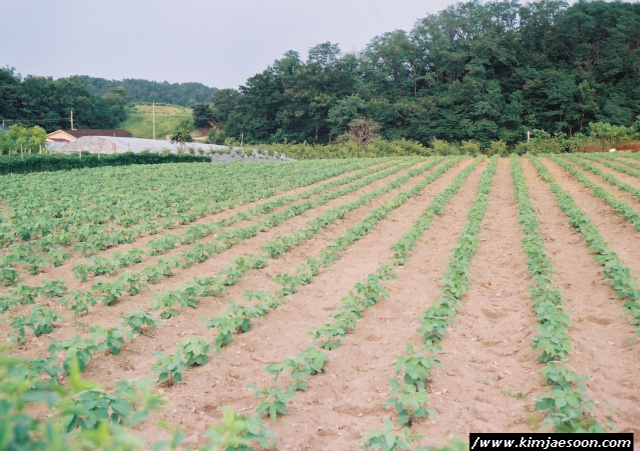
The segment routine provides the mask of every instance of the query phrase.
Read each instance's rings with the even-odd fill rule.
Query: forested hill
[[[216,89],[207,87],[199,83],[161,83],[144,80],[127,79],[122,81],[109,80],[84,76],[74,76],[56,79],[49,77],[29,75],[23,78],[14,68],[0,66],[0,120],[7,126],[16,124],[27,127],[39,126],[49,132],[57,129],[70,127],[70,112],[74,111],[74,128],[91,128],[104,129],[117,128],[127,117],[127,110],[124,106],[129,102],[145,102],[168,103],[187,106],[208,104]]]
[[[123,87],[126,92],[126,100],[133,102],[149,102],[164,103],[185,106],[191,106],[197,103],[208,103],[216,89],[206,86],[201,83],[192,82],[188,83],[177,83],[159,82],[142,79],[107,80],[108,79],[85,76],[80,76],[86,89],[93,95],[101,97],[115,87]]]
[[[588,131],[589,122],[598,121],[629,126],[640,112],[640,4],[581,0],[571,6],[562,1],[545,0],[524,4],[511,0],[487,2],[474,1],[456,4],[443,11],[418,20],[411,31],[394,31],[375,37],[361,52],[342,54],[337,44],[325,43],[313,47],[304,61],[296,51],[290,51],[262,72],[248,79],[238,93],[223,89],[214,94],[212,108],[216,120],[227,137],[243,137],[246,142],[333,142],[356,119],[373,121],[381,126],[379,133],[387,139],[406,138],[427,144],[436,138],[452,141],[475,140],[485,144],[496,139],[511,143],[525,139],[527,130],[537,129],[570,135]]]
[[[74,128],[114,129],[126,117],[125,101],[125,90],[115,87],[100,97],[90,94],[84,87],[81,79],[77,76],[55,79],[48,77],[28,75],[24,78],[11,67],[0,67],[0,119],[6,126],[17,125],[25,127],[38,126],[49,132],[62,128],[66,129],[70,128],[71,110],[74,114]]]

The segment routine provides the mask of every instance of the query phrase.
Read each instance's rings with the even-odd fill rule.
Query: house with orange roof
[[[120,129],[73,129],[71,130],[57,130],[46,135],[47,142],[73,142],[82,137],[87,136],[98,136],[121,137],[127,138],[132,136],[130,132]]]

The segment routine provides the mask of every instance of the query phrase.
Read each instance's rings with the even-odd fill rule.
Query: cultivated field
[[[46,381],[52,374],[64,385],[74,355],[86,379],[98,381],[111,394],[123,386],[120,379],[153,379],[151,391],[161,393],[167,404],[133,429],[149,443],[166,436],[154,421],[161,418],[185,431],[184,444],[196,448],[214,440],[215,434],[203,437],[210,426],[221,426],[224,407],[247,423],[260,416],[283,450],[353,450],[385,443],[388,449],[414,449],[419,445],[445,445],[455,435],[467,440],[469,432],[600,431],[640,432],[640,287],[640,160],[631,154],[582,155],[499,158],[448,157],[306,161],[289,163],[170,165],[97,169],[0,177],[1,298],[0,337],[17,344],[9,353],[29,360],[29,373]],[[69,426],[91,426],[89,409]]]

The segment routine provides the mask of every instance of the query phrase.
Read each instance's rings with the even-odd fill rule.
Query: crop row
[[[272,227],[287,219],[335,198],[353,191],[374,181],[394,173],[410,164],[406,163],[360,180],[356,183],[339,190],[324,194],[315,200],[293,205],[281,212],[272,214],[256,224],[245,227],[222,231],[210,242],[197,244],[189,250],[181,252],[171,257],[159,260],[156,264],[147,267],[139,273],[126,272],[113,281],[97,281],[93,286],[91,291],[75,291],[67,295],[63,300],[64,304],[71,305],[75,315],[88,313],[88,306],[101,302],[107,305],[112,304],[125,294],[134,295],[142,291],[146,286],[144,282],[155,283],[164,277],[173,276],[173,270],[178,267],[187,268],[194,264],[203,262],[212,256],[248,238],[256,235],[257,231]],[[44,293],[43,288],[57,281],[44,281],[42,287],[31,287],[19,284],[0,299],[0,310],[5,311],[18,304],[33,303],[39,293]],[[115,262],[101,257],[90,269],[95,273],[108,273],[114,270]],[[88,277],[89,268],[84,263],[73,267],[73,274],[85,281]],[[247,215],[239,214],[215,223],[211,226],[212,234],[216,226],[235,223],[239,218]],[[142,261],[145,254],[141,250],[131,249],[126,255],[135,261]],[[65,291],[63,284],[58,284],[57,298]],[[163,250],[167,250],[176,243],[172,239]],[[157,253],[158,245],[154,244],[151,252]],[[272,209],[273,205],[269,205],[264,208],[268,211]]]
[[[248,220],[256,216],[267,214],[280,207],[301,199],[307,200],[311,197],[324,192],[321,197],[314,202],[299,204],[291,207],[285,211],[298,211],[309,205],[316,206],[322,201],[351,192],[381,178],[391,175],[411,165],[412,161],[401,164],[396,163],[380,166],[353,174],[330,182],[324,183],[298,194],[283,196],[273,200],[259,205],[251,209],[228,216],[214,222],[190,226],[183,233],[171,235],[164,235],[147,242],[145,250],[140,250],[134,263],[143,262],[145,257],[162,255],[173,249],[178,245],[192,244],[197,240],[204,238],[225,228],[233,225],[240,221]],[[112,259],[97,258],[93,260],[91,264],[77,265],[73,268],[74,275],[81,280],[86,280],[93,275],[110,274],[118,269],[128,267],[130,262],[126,255],[116,256]],[[257,225],[262,231],[266,225],[274,222],[278,216],[272,214]],[[357,183],[336,191],[330,195],[326,190],[354,182],[355,180]],[[199,252],[194,248],[196,259],[200,259]]]
[[[452,251],[446,272],[440,281],[440,295],[420,317],[420,325],[416,331],[426,344],[417,352],[411,344],[406,345],[406,354],[397,355],[394,365],[396,378],[387,379],[392,389],[384,404],[385,408],[393,407],[397,413],[396,422],[401,429],[397,434],[391,419],[385,416],[382,428],[371,431],[362,438],[362,445],[365,450],[380,449],[388,451],[419,448],[412,448],[412,442],[422,437],[411,433],[409,428],[417,419],[436,416],[428,408],[428,394],[426,386],[431,380],[433,370],[440,365],[437,355],[441,350],[439,344],[449,325],[455,321],[456,309],[461,308],[463,295],[468,291],[471,279],[469,272],[470,260],[475,254],[480,244],[478,237],[480,225],[488,207],[488,198],[499,158],[495,157],[490,160],[481,177],[463,230]]]
[[[640,178],[640,171],[634,170],[629,167],[617,164],[613,162],[609,159],[598,155],[590,154],[581,154],[582,158],[594,161],[602,164],[607,167],[631,176],[636,178]]]
[[[214,223],[198,224],[190,226],[180,234],[163,234],[147,243],[146,250],[135,248],[123,254],[116,252],[112,258],[95,257],[90,264],[79,264],[73,269],[78,278],[85,280],[90,275],[110,274],[114,271],[143,261],[146,256],[159,255],[179,244],[190,244],[213,233],[219,228],[248,218],[257,213],[265,213],[304,196],[305,194],[282,196],[272,201],[264,203],[246,212],[241,212]],[[36,274],[45,270],[49,265],[60,266],[71,254],[62,247],[49,248],[45,256],[38,256],[36,250],[26,244],[21,244],[5,257],[6,263],[23,263],[29,273]],[[84,255],[92,254],[118,244],[129,243],[142,236],[144,232],[154,234],[159,234],[159,228],[150,226],[139,230],[120,231],[114,235],[107,232],[94,234],[81,244]],[[182,225],[223,209],[222,205],[216,205],[215,211],[210,209],[206,211],[186,213],[178,217],[178,224]],[[357,179],[358,174],[354,174],[304,191],[310,196],[328,188]],[[6,264],[2,280],[4,284],[15,283],[19,273]],[[175,222],[173,218],[168,218],[166,229],[172,228]],[[368,170],[374,172],[380,168]]]
[[[9,371],[0,371],[0,382],[6,407],[0,415],[3,423],[9,427],[1,440],[11,448],[36,442],[42,449],[55,450],[66,449],[70,446],[80,449],[94,449],[106,447],[110,449],[139,448],[141,443],[122,429],[119,424],[132,425],[144,420],[149,411],[158,407],[159,400],[157,395],[150,395],[145,383],[123,381],[115,383],[119,389],[114,393],[108,393],[96,386],[82,381],[79,376],[79,349],[75,349],[76,356],[68,360],[68,370],[72,387],[68,391],[56,385],[54,376],[47,382],[38,382],[47,363],[46,359],[33,360],[26,366],[18,359],[0,358],[0,365]],[[229,446],[245,446],[254,438],[267,447],[270,434],[259,419],[227,412],[222,423],[211,427],[205,436],[209,442],[202,450],[220,449]],[[132,333],[144,333],[145,327],[154,327],[154,319],[149,315],[139,311],[129,315],[126,321]],[[46,421],[34,421],[30,414],[20,413],[25,406],[42,402],[55,409],[54,414]],[[171,440],[154,444],[154,450],[177,446],[185,435],[177,431]],[[193,343],[184,343],[185,352],[198,352]],[[100,433],[96,435],[91,430],[99,424]],[[111,352],[117,352],[118,345],[111,347]],[[16,386],[17,374],[22,382]],[[22,424],[19,434],[16,426]],[[105,342],[102,347],[110,347]],[[116,343],[119,337],[113,337]]]
[[[115,391],[106,391],[81,379],[83,370],[96,354],[120,354],[122,346],[158,327],[162,321],[199,307],[209,297],[219,297],[250,271],[266,267],[270,261],[315,236],[321,229],[425,172],[425,177],[351,226],[313,257],[271,278],[278,288],[267,291],[245,291],[243,300],[230,300],[217,314],[203,319],[201,332],[178,343],[170,354],[158,353],[150,369],[156,384],[180,383],[191,374],[186,369],[210,364],[240,334],[246,333],[304,285],[310,284],[326,269],[331,267],[349,247],[373,231],[377,224],[443,174],[459,163],[462,158],[430,159],[425,164],[350,202],[331,208],[294,231],[271,238],[257,252],[230,260],[214,274],[185,281],[179,289],[154,292],[146,308],[128,312],[115,327],[92,326],[86,335],[53,342],[44,357],[23,361],[0,354],[0,388],[4,408],[0,410],[0,448],[22,449],[35,443],[40,450],[149,448],[122,428],[141,423],[162,404],[159,395],[152,395],[154,380],[117,381]],[[20,304],[32,304],[30,314],[9,318],[14,341],[27,342],[31,335],[48,334],[60,320],[60,313],[37,302],[45,297],[56,300],[80,315],[104,312],[104,307],[90,308],[98,303],[108,306],[150,289],[149,285],[171,276],[179,268],[189,268],[256,234],[305,211],[415,164],[419,160],[392,162],[313,187],[300,194],[288,195],[215,222],[190,226],[181,234],[160,236],[145,247],[108,257],[97,257],[72,269],[79,279],[110,275],[109,279],[95,280],[90,290],[69,290],[62,280],[46,280],[38,286],[15,284],[0,298],[0,309],[8,311]],[[276,448],[275,434],[265,426],[264,417],[276,418],[286,414],[297,394],[308,389],[313,376],[322,372],[347,334],[352,333],[366,313],[388,295],[384,284],[397,277],[396,268],[407,264],[418,241],[484,158],[480,157],[460,171],[446,189],[438,194],[391,248],[391,256],[352,288],[324,323],[307,331],[313,343],[264,369],[273,376],[273,383],[252,387],[258,402],[254,413],[240,413],[224,407],[222,421],[209,427],[201,451],[220,449],[251,449],[257,441],[262,448]],[[363,435],[360,446],[366,450],[422,450],[410,428],[419,421],[436,416],[429,408],[428,386],[439,363],[440,343],[459,312],[471,284],[470,265],[481,243],[479,237],[499,159],[493,157],[482,174],[464,229],[453,248],[445,275],[440,280],[440,294],[420,317],[417,332],[424,344],[420,347],[407,345],[404,353],[395,356],[384,408],[394,412],[382,420],[382,427]],[[511,160],[511,172],[523,235],[522,246],[533,283],[529,288],[539,324],[532,345],[541,362],[548,389],[535,403],[558,432],[604,431],[603,426],[588,415],[593,402],[588,398],[582,376],[571,370],[567,363],[571,353],[570,324],[561,291],[554,286],[554,271],[546,251],[518,157]],[[559,187],[539,159],[530,157],[535,168],[549,185],[572,224],[582,235],[632,318],[633,324],[640,324],[640,291],[635,278],[567,193]],[[635,211],[588,178],[577,166],[616,179],[590,162],[602,161],[576,156],[550,157],[635,224],[639,220]],[[153,450],[180,449],[186,437],[180,430],[169,428],[170,440],[153,444]],[[168,253],[172,254],[136,272],[117,273],[122,269]],[[286,208],[287,213],[268,214],[289,202],[318,197]],[[260,218],[246,227],[230,228],[239,221]],[[32,412],[49,412],[47,419],[35,420]],[[327,193],[328,189],[358,180],[352,185]],[[215,239],[207,242],[201,240],[215,233]],[[178,245],[191,247],[171,253]],[[68,376],[63,384],[57,382],[64,373]]]
[[[551,391],[540,396],[536,405],[538,409],[549,412],[546,421],[554,426],[556,432],[603,432],[602,426],[594,419],[587,416],[594,402],[586,396],[586,388],[580,381],[586,377],[579,375],[567,367],[564,363],[571,353],[571,341],[566,333],[570,326],[569,316],[563,308],[564,301],[560,290],[554,286],[553,279],[554,270],[547,254],[543,237],[539,234],[538,220],[529,198],[529,193],[521,166],[517,158],[511,158],[512,176],[518,208],[519,221],[524,235],[522,244],[533,283],[529,288],[539,323],[538,336],[534,338],[533,349],[541,352],[538,359],[547,365],[541,370]]]
[[[251,181],[243,186],[237,186],[238,182],[230,180],[232,171],[228,174],[208,173],[214,180],[204,179],[205,171],[200,174],[202,180],[191,180],[193,185],[185,186],[175,180],[177,175],[165,171],[167,186],[172,188],[165,193],[157,191],[169,189],[149,183],[151,191],[136,195],[129,191],[124,195],[112,179],[105,183],[85,182],[76,172],[61,178],[69,184],[58,188],[63,192],[72,190],[68,197],[62,194],[48,202],[49,196],[33,190],[15,197],[16,193],[9,189],[5,196],[9,204],[9,221],[4,218],[0,225],[0,241],[7,247],[0,257],[0,268],[11,268],[19,263],[32,275],[42,271],[49,265],[58,265],[67,258],[69,251],[65,248],[75,243],[75,250],[87,256],[120,244],[130,243],[145,234],[156,234],[163,229],[172,229],[178,224],[184,224],[228,208],[321,180],[354,168],[350,164],[341,168],[331,167],[327,170],[315,171],[313,177],[285,173],[282,167],[277,171],[260,171],[266,180],[260,186],[254,179],[261,178],[245,174]],[[73,189],[86,186],[100,186],[101,193],[96,193],[95,199],[84,202]],[[122,218],[128,215],[145,215],[144,218],[124,224]],[[208,189],[201,193],[193,193],[194,186],[207,181]],[[8,277],[7,271],[3,271],[5,275],[4,284],[13,283],[18,276]],[[47,177],[54,190],[58,179]],[[114,220],[120,227],[108,227]],[[233,188],[224,190],[225,184]],[[37,173],[33,178],[43,177]],[[37,187],[41,187],[40,183],[33,183]]]
[[[637,199],[640,199],[640,190],[635,188],[627,183],[623,182],[614,175],[604,171],[598,167],[589,162],[572,155],[570,156],[565,156],[565,159],[577,164],[602,178],[611,184],[620,189],[629,193]]]
[[[285,358],[280,364],[272,364],[267,367],[267,372],[274,374],[276,382],[282,373],[287,373],[288,383],[285,389],[281,387],[253,387],[261,401],[256,410],[257,415],[268,415],[275,419],[278,415],[286,413],[286,403],[300,390],[306,390],[308,377],[323,371],[324,366],[330,357],[321,349],[328,351],[340,346],[340,339],[353,329],[366,310],[371,308],[376,302],[387,295],[383,285],[384,281],[397,277],[393,267],[407,263],[407,253],[415,246],[415,242],[430,225],[433,217],[441,211],[451,198],[460,188],[479,160],[461,171],[447,189],[436,197],[429,207],[392,248],[394,255],[385,263],[380,265],[377,271],[368,275],[366,279],[356,284],[353,291],[341,301],[343,305],[331,313],[332,320],[318,328],[313,328],[309,333],[317,342],[302,350],[295,357]]]
[[[610,154],[609,158],[618,163],[626,165],[637,170],[640,170],[640,164],[637,160],[639,159],[637,154],[629,154],[625,153],[623,154]]]
[[[559,206],[567,216],[571,225],[580,232],[597,262],[603,265],[603,274],[605,278],[611,285],[619,298],[625,301],[623,308],[632,315],[631,324],[640,324],[640,292],[637,288],[637,281],[630,269],[622,264],[617,254],[602,237],[599,231],[573,199],[554,179],[543,164],[536,157],[530,156],[531,161],[540,175],[550,186],[557,199]],[[640,333],[640,326],[636,331]]]
[[[574,166],[559,158],[550,156],[550,159],[575,176],[575,178],[588,188],[590,188],[594,196],[605,201],[608,204],[623,218],[628,221],[640,232],[640,214],[625,202],[619,200],[603,187],[593,182],[587,177],[585,173]]]
[[[297,186],[313,183],[355,169],[370,165],[372,160],[358,162],[342,163],[334,162],[314,165],[312,171],[306,165],[194,165],[189,168],[189,177],[184,176],[184,168],[179,165],[168,165],[159,172],[155,166],[132,168],[107,168],[91,170],[36,174],[27,176],[4,176],[1,182],[0,202],[8,206],[3,225],[25,228],[25,234],[34,239],[48,234],[65,226],[72,227],[82,223],[107,224],[111,221],[122,222],[124,218],[140,214],[145,220],[147,215],[165,217],[187,211],[195,205],[222,202],[247,202],[258,199],[265,193],[289,190]],[[35,216],[41,221],[33,229],[35,233],[26,233],[30,226],[22,222]],[[193,189],[205,183],[213,189],[200,192]],[[131,186],[136,186],[138,192],[131,192]],[[174,206],[177,210],[165,210]],[[137,223],[142,220],[124,222]]]
[[[236,283],[238,279],[251,269],[264,267],[269,257],[263,254],[240,257],[228,263],[224,269],[220,270],[217,277],[198,278],[176,291],[172,290],[156,293],[148,308],[159,313],[160,318],[165,319],[178,315],[177,306],[197,308],[198,298],[205,296],[219,296],[225,291],[225,287]],[[63,366],[66,370],[72,358],[79,358],[81,370],[87,364],[93,354],[107,350],[117,353],[125,338],[133,338],[143,332],[131,326],[132,321],[144,321],[143,326],[155,327],[157,320],[147,312],[137,311],[126,317],[120,327],[94,331],[92,337],[84,338],[78,336],[60,343],[55,342],[49,347],[50,358],[35,361],[38,368],[45,364],[49,376],[56,377],[62,369],[55,366],[53,357],[60,351],[67,351],[68,357]],[[402,183],[437,164],[442,159],[435,159],[418,168],[413,170],[371,193],[361,195],[359,199],[347,205],[347,211],[366,204],[386,192],[401,185]],[[337,207],[324,214],[320,221],[312,220],[307,225],[314,225],[317,231],[344,215],[344,208]],[[88,301],[86,293],[75,292],[66,297],[75,301],[74,307],[79,305],[85,307]],[[102,292],[104,303],[110,304],[121,293],[115,293],[110,289]],[[437,171],[439,175],[452,166],[455,162],[450,162]],[[341,215],[334,215],[337,210]],[[136,286],[136,292],[140,289]]]
[[[249,330],[251,320],[266,313],[267,309],[275,308],[289,295],[295,292],[297,286],[310,283],[321,268],[330,266],[348,246],[372,230],[374,225],[391,211],[419,192],[426,186],[455,164],[458,160],[450,160],[408,191],[399,194],[393,200],[373,211],[366,218],[350,228],[322,251],[318,259],[307,259],[306,263],[295,270],[295,276],[289,278],[279,273],[273,280],[290,280],[291,284],[283,285],[282,289],[270,293],[260,292],[251,292],[247,294],[249,301],[258,299],[255,304],[241,306],[231,302],[225,314],[208,320],[206,326],[213,325],[219,329],[215,347],[228,343],[234,333],[241,333]],[[330,340],[317,345],[312,345],[302,350],[294,357],[284,359],[281,364],[268,365],[267,371],[273,374],[276,381],[283,372],[289,375],[289,384],[285,390],[279,387],[253,387],[261,401],[256,411],[258,418],[248,417],[226,410],[222,424],[213,427],[219,431],[228,429],[224,425],[231,421],[260,421],[261,416],[268,415],[273,418],[286,412],[286,404],[298,390],[306,390],[306,381],[309,376],[322,372],[328,357],[321,346],[328,350],[337,345],[337,340]],[[389,278],[394,276],[391,264],[383,264],[377,273],[355,287],[360,296],[365,298],[368,305],[385,294],[375,277]],[[178,346],[178,353],[157,362],[156,371],[160,368],[167,370],[175,368],[181,369],[195,358],[193,348],[187,349],[183,343]],[[206,340],[197,338],[196,350],[201,358],[211,348]],[[258,439],[264,447],[270,446],[268,434],[261,428],[256,435],[249,438]],[[453,185],[459,187],[475,165],[475,163],[458,175]],[[241,427],[237,433],[229,432],[230,436],[247,438]],[[433,214],[444,206],[440,203],[434,210]],[[164,379],[166,373],[160,373],[160,377]],[[399,265],[404,259],[396,259]],[[347,298],[342,300],[346,307]]]
[[[245,293],[248,303],[241,306],[233,302],[229,303],[227,310],[220,316],[209,318],[206,322],[206,328],[214,328],[218,331],[212,345],[220,352],[222,347],[232,342],[233,333],[243,333],[249,330],[252,319],[266,316],[270,310],[277,307],[290,295],[295,293],[298,286],[310,284],[322,268],[330,267],[349,246],[372,230],[376,223],[388,215],[388,214],[456,164],[457,160],[452,159],[430,174],[425,179],[408,190],[399,194],[392,200],[369,213],[365,219],[350,227],[339,237],[322,250],[317,259],[308,258],[304,264],[297,266],[293,274],[279,273],[273,278],[274,282],[280,284],[282,288],[270,293],[266,292],[249,292]],[[176,370],[184,370],[185,364],[184,353],[179,349],[177,353],[165,358],[161,356],[161,364],[155,368],[164,380],[166,373],[169,379],[175,379]],[[164,363],[171,362],[169,366]]]
[[[127,267],[131,264],[144,261],[145,257],[161,255],[173,249],[178,245],[184,245],[191,244],[214,233],[222,228],[230,226],[240,221],[247,220],[257,215],[264,215],[280,207],[301,199],[307,199],[332,188],[359,180],[379,171],[381,177],[394,173],[410,165],[411,161],[403,163],[392,162],[361,171],[308,189],[298,194],[280,196],[273,200],[261,204],[246,211],[239,212],[214,222],[197,224],[188,227],[184,232],[177,234],[165,234],[153,239],[147,243],[144,250],[135,248],[124,254],[116,254],[110,259],[99,257],[92,259],[91,264],[80,264],[73,267],[74,275],[81,280],[85,280],[92,275],[110,274],[118,269]],[[131,255],[134,251],[136,255]]]

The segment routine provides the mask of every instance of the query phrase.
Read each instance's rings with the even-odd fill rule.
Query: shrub
[[[431,150],[424,146],[418,142],[408,140],[404,139],[392,141],[392,145],[397,148],[401,149],[404,155],[421,155],[426,156],[431,155]]]
[[[491,156],[497,154],[501,156],[505,156],[507,153],[507,147],[505,142],[501,141],[492,141],[489,147],[483,150],[487,154],[485,155]]]
[[[456,145],[439,139],[435,139],[432,144],[433,150],[433,154],[438,155],[459,155],[460,153]]]
[[[475,142],[469,140],[467,141],[462,141],[459,146],[459,153],[462,155],[466,155],[475,156],[479,154],[480,152],[480,145]]]
[[[605,147],[609,148],[613,147],[617,147],[618,144],[623,141],[628,141],[632,139],[633,131],[632,127],[619,126],[601,122],[594,122],[589,125],[590,132],[592,137],[601,140],[605,143]]]
[[[0,174],[19,173],[27,173],[66,170],[90,167],[115,166],[125,166],[139,164],[184,163],[210,162],[210,158],[205,156],[199,156],[151,153],[137,153],[128,152],[119,154],[107,155],[99,155],[84,152],[81,158],[76,155],[53,154],[49,155],[25,155],[24,159],[19,156],[11,156],[0,158]]]
[[[530,141],[523,142],[516,144],[516,153],[522,155],[526,153],[533,154],[542,154],[547,153],[556,154],[568,151],[568,146],[566,136],[562,133],[558,133],[552,136],[545,131],[536,129],[532,132]]]

